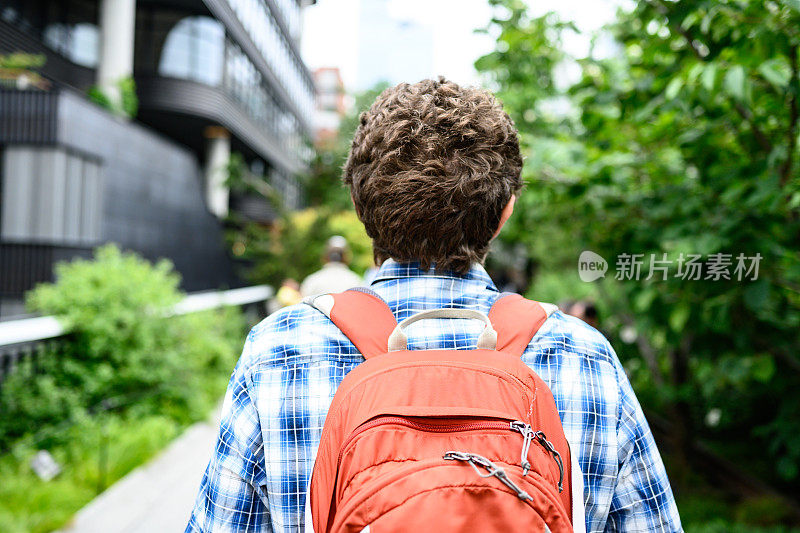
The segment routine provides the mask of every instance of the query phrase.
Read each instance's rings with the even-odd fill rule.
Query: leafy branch
[[[688,29],[683,27],[680,23],[676,24],[671,21],[669,8],[659,1],[653,0],[644,0],[658,12],[665,17],[668,25],[671,29],[684,37],[697,59],[707,64],[709,53],[701,48],[700,43]],[[758,125],[751,110],[747,108],[740,102],[734,99],[733,106],[737,113],[748,123],[759,146],[767,153],[771,153],[773,148],[771,142]]]

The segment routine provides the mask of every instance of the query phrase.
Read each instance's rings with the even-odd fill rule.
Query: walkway
[[[198,423],[192,426],[150,462],[134,470],[109,488],[79,511],[68,526],[61,530],[61,533],[170,533],[184,531],[205,468],[211,455],[217,434],[218,418],[213,421]]]

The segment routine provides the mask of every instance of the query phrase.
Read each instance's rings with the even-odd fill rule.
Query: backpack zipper
[[[377,479],[372,480],[352,494],[344,501],[344,505],[340,507],[333,507],[335,516],[347,517],[375,493],[392,484],[403,477],[430,468],[446,467],[449,461],[439,456],[417,461],[412,465],[403,464],[393,473],[384,475]],[[549,498],[557,498],[556,493],[552,492],[553,485],[540,476],[525,477],[526,482],[532,486],[535,491],[543,493]],[[531,506],[547,522],[541,506],[536,503],[536,497],[532,500],[520,499],[526,504]],[[331,531],[340,531],[337,525],[341,526],[341,520],[335,521]],[[527,494],[534,494],[528,488]],[[570,516],[565,513],[565,517]]]
[[[344,452],[351,443],[362,433],[368,430],[381,425],[391,424],[398,425],[421,431],[436,433],[446,433],[488,429],[505,430],[510,428],[508,422],[495,421],[473,422],[458,424],[446,424],[448,425],[428,424],[411,421],[406,418],[393,416],[381,416],[365,423],[358,427],[343,444],[337,462],[337,468],[341,463]]]
[[[511,429],[522,434],[524,438],[521,460],[521,464],[523,468],[523,476],[526,476],[531,466],[527,459],[528,450],[531,442],[535,439],[551,454],[559,469],[560,475],[558,485],[559,492],[563,492],[564,469],[562,459],[559,452],[555,448],[542,431],[534,431],[530,425],[519,421],[515,421],[510,424]]]
[[[443,459],[463,461],[471,465],[475,471],[481,478],[496,477],[497,479],[516,493],[517,497],[523,500],[532,500],[533,498],[524,490],[513,482],[507,475],[505,470],[486,458],[477,454],[454,451],[449,451],[444,454]],[[481,473],[478,467],[481,467],[487,470],[486,475]]]
[[[337,471],[341,463],[345,450],[362,433],[377,426],[391,424],[398,425],[421,431],[436,433],[447,433],[480,430],[510,430],[523,434],[523,444],[521,456],[521,465],[523,469],[523,476],[527,475],[531,465],[527,459],[528,452],[533,439],[537,440],[553,457],[559,469],[560,475],[558,486],[559,492],[563,492],[563,485],[564,469],[560,455],[546,438],[542,431],[534,431],[529,424],[519,421],[506,422],[496,421],[469,422],[458,424],[429,424],[411,421],[406,418],[394,416],[381,416],[363,424],[353,432],[341,447],[337,462]]]

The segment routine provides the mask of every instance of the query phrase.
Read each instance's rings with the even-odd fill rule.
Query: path
[[[162,533],[183,532],[193,505],[205,467],[211,455],[217,433],[218,419],[193,425],[150,462],[137,468],[109,488],[79,511],[60,533]]]

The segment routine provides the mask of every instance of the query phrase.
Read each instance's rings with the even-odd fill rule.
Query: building
[[[339,68],[331,67],[322,67],[314,70],[313,74],[316,90],[316,113],[314,119],[314,141],[316,146],[323,146],[333,141],[337,136],[341,120],[348,111],[348,105],[346,92]]]
[[[51,280],[54,261],[90,254],[95,245],[113,241],[150,259],[169,257],[183,277],[183,289],[194,291],[241,284],[223,238],[224,220],[230,209],[265,223],[273,215],[263,198],[228,190],[226,183],[229,155],[238,151],[253,172],[264,175],[290,208],[302,204],[298,175],[307,168],[314,106],[313,80],[299,53],[302,0],[0,0],[0,206],[0,316],[19,313],[22,294],[38,282]],[[128,109],[139,100],[135,118],[127,119],[92,102],[86,93],[93,93],[113,109]],[[20,57],[36,57],[39,66],[21,71],[15,65]],[[129,79],[136,81],[134,98]]]

